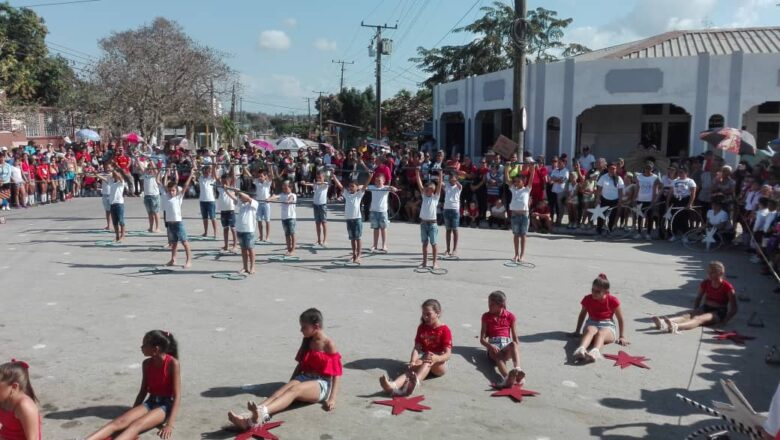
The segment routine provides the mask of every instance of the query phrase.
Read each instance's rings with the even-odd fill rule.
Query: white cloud
[[[275,74],[271,76],[271,82],[276,93],[282,96],[289,97],[301,97],[306,95],[305,90],[300,81],[296,76]]]
[[[258,42],[258,48],[265,50],[272,50],[281,51],[289,49],[291,45],[290,39],[284,31],[276,30],[269,30],[261,32]]]
[[[315,40],[314,45],[315,48],[321,51],[337,51],[337,43],[333,40],[329,40],[325,38],[319,38]]]
[[[293,18],[287,18],[283,20],[283,24],[289,28],[295,28],[297,25],[297,19]]]
[[[734,14],[734,21],[727,26],[732,27],[747,27],[754,26],[758,23],[762,13],[762,9],[773,7],[775,7],[775,0],[743,0]]]

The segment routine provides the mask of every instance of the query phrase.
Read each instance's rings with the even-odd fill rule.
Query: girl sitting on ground
[[[407,371],[392,381],[384,374],[380,379],[380,385],[384,391],[394,396],[402,396],[411,395],[415,389],[420,387],[421,383],[428,375],[441,376],[447,372],[447,362],[451,356],[452,346],[452,336],[449,327],[440,321],[441,309],[440,303],[434,299],[428,299],[421,306],[422,310],[421,323],[418,327],[414,345]]]
[[[582,299],[581,303],[582,307],[578,318],[576,330],[569,336],[582,338],[580,344],[573,354],[575,362],[592,362],[602,358],[601,350],[603,346],[615,342],[624,346],[630,344],[624,335],[625,327],[623,315],[619,300],[609,293],[610,284],[605,274],[601,274],[593,281],[591,293]],[[619,334],[614,321],[616,316],[619,328]],[[580,332],[585,322],[584,331]],[[587,314],[588,320],[584,321]]]
[[[17,440],[38,440],[42,439],[40,414],[36,403],[37,399],[30,382],[29,371],[29,365],[21,361],[11,360],[13,361],[0,365],[0,439]]]
[[[228,418],[235,427],[243,431],[269,422],[272,415],[284,410],[296,401],[307,403],[322,403],[325,410],[329,411],[335,409],[342,367],[341,356],[332,340],[323,332],[323,318],[321,312],[313,307],[301,313],[299,320],[303,341],[295,359],[298,363],[292,375],[292,379],[260,404],[250,401],[247,406],[251,414],[242,416],[229,411]]]
[[[709,325],[724,324],[731,320],[736,314],[738,309],[734,287],[725,278],[725,266],[720,261],[711,261],[708,266],[708,278],[700,283],[698,294],[695,300],[693,309],[672,317],[652,317],[653,321],[657,329],[675,334],[681,331],[694,329],[701,326]]]
[[[496,386],[503,387],[510,387],[516,384],[522,384],[525,380],[525,374],[520,367],[519,356],[519,340],[517,335],[515,315],[506,309],[506,294],[501,291],[493,291],[488,298],[489,311],[483,314],[481,320],[480,343],[486,348],[489,358],[495,362],[502,379]],[[514,367],[512,371],[508,369],[506,363],[511,358]]]

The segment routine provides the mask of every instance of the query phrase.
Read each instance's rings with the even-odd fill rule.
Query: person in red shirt
[[[545,199],[539,199],[531,212],[531,224],[535,232],[548,233],[552,231],[552,218],[549,206]]]
[[[700,283],[698,294],[695,300],[693,309],[671,317],[652,317],[653,321],[657,329],[675,334],[683,330],[689,330],[708,325],[724,324],[730,321],[735,315],[738,309],[734,286],[725,279],[725,265],[718,261],[713,261],[708,264],[708,278]]]
[[[130,174],[130,165],[131,161],[129,157],[124,154],[124,147],[120,146],[116,149],[116,154],[114,158],[114,161],[117,166],[126,173],[123,174]]]
[[[516,384],[522,385],[525,381],[525,374],[520,367],[519,357],[519,340],[517,335],[515,315],[506,309],[506,294],[501,291],[493,291],[488,298],[489,311],[482,315],[481,321],[480,342],[487,350],[488,355],[496,364],[502,379],[497,385],[501,387],[510,387]],[[507,368],[506,363],[511,357],[514,367],[511,371]]]
[[[34,166],[36,179],[38,184],[41,204],[45,204],[50,203],[49,196],[50,172],[49,164],[42,159],[36,159]]]
[[[593,281],[591,293],[582,299],[581,303],[582,307],[578,318],[576,330],[569,335],[573,337],[580,337],[580,346],[573,352],[574,362],[592,362],[602,358],[600,351],[604,345],[614,342],[624,346],[629,344],[628,339],[624,337],[625,327],[623,315],[619,300],[609,293],[610,284],[605,274],[601,274]],[[613,317],[617,318],[619,329],[618,335]],[[584,323],[584,331],[580,333]],[[588,320],[584,321],[587,314]]]
[[[390,167],[388,166],[387,159],[382,156],[378,156],[375,160],[376,167],[374,171],[374,176],[381,175],[385,175],[385,182],[389,185],[392,181],[392,172]]]
[[[418,327],[415,339],[415,344],[406,373],[391,381],[386,374],[380,378],[380,385],[384,391],[394,396],[401,396],[411,395],[415,389],[419,387],[422,381],[430,374],[441,376],[446,373],[448,361],[452,351],[452,336],[449,327],[440,321],[441,309],[440,303],[434,299],[428,299],[422,305],[421,323]]]

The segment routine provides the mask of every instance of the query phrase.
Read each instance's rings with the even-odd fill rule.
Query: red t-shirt
[[[48,180],[49,174],[49,166],[48,164],[44,164],[36,167],[36,170],[37,176],[39,180]]]
[[[390,168],[386,165],[384,164],[380,164],[375,170],[374,179],[374,183],[376,180],[376,176],[381,174],[385,176],[385,184],[390,186],[391,182],[391,172]]]
[[[582,299],[581,304],[586,310],[590,319],[599,321],[612,319],[614,312],[620,305],[619,300],[615,297],[608,293],[600,301],[593,298],[592,294],[587,295]]]
[[[147,392],[152,395],[160,397],[169,397],[173,396],[173,381],[174,379],[171,366],[172,356],[166,354],[161,368],[154,366],[151,359],[145,361],[143,366],[147,387]]]
[[[497,337],[511,337],[511,329],[515,322],[516,318],[512,313],[505,309],[503,309],[499,316],[487,312],[483,314],[481,320],[485,327],[486,331],[485,334],[488,338]]]
[[[545,205],[544,207],[537,207],[532,210],[532,213],[542,215],[550,214],[550,210],[549,205]]]
[[[731,296],[734,291],[734,287],[727,280],[722,280],[721,284],[717,288],[713,286],[710,280],[704,280],[700,285],[700,290],[704,292],[707,301],[723,305],[727,305]]]
[[[127,156],[123,155],[118,155],[115,159],[115,163],[116,163],[118,167],[129,173],[130,169],[129,171],[130,160]]]
[[[441,354],[448,348],[452,348],[452,337],[450,329],[445,325],[441,325],[435,328],[423,323],[418,326],[417,333],[415,339],[415,347],[419,347],[423,353],[430,353]]]

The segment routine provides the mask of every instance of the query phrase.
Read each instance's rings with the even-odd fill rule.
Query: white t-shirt
[[[199,200],[202,202],[215,202],[214,187],[216,182],[215,178],[211,177],[202,177],[199,179],[200,193]]]
[[[770,227],[776,216],[778,212],[769,211],[768,207],[756,211],[756,218],[753,227],[754,231],[759,231],[768,232]]]
[[[463,188],[458,186],[447,183],[444,186],[445,195],[444,204],[444,209],[448,209],[455,210],[459,211],[460,207],[460,196]]]
[[[176,196],[171,197],[167,191],[163,195],[163,208],[165,215],[166,222],[182,222],[182,216],[181,209],[184,197],[184,195],[180,187]]]
[[[518,188],[510,185],[509,189],[512,195],[511,200],[509,207],[510,211],[529,211],[530,186],[526,186],[522,188]]]
[[[343,194],[345,201],[345,216],[347,220],[352,220],[361,218],[361,212],[360,207],[363,195],[364,195],[366,191],[360,190],[353,194],[348,191],[344,192]]]
[[[691,196],[693,191],[697,186],[694,180],[690,178],[681,179],[677,178],[672,182],[673,190],[673,194],[675,198],[680,199],[686,198]]]
[[[564,191],[565,183],[569,176],[569,172],[567,168],[561,169],[555,169],[551,172],[550,177],[552,179],[563,179],[560,183],[556,182],[552,184],[551,191],[556,194],[560,193]]]
[[[759,191],[748,191],[746,195],[745,202],[745,211],[755,211],[757,208],[759,200],[761,196]]]
[[[104,196],[109,196],[110,194],[110,185],[113,181],[113,178],[110,176],[108,176],[105,181],[101,181],[101,195]]]
[[[775,437],[779,431],[780,433],[780,384],[779,383],[776,391],[772,399],[767,416],[767,418],[762,427],[771,435]]]
[[[125,183],[123,179],[122,181],[113,181],[108,185],[109,189],[109,198],[110,204],[124,204],[124,199],[123,195],[125,187]]]
[[[707,211],[706,217],[708,225],[716,226],[722,223],[729,221],[729,216],[727,212],[720,210],[717,214],[711,209]]]
[[[373,185],[371,185],[367,188],[372,191],[372,198],[371,200],[370,211],[375,212],[386,212],[388,208],[387,200],[389,195],[389,187],[378,188]]]
[[[314,191],[313,196],[313,205],[327,205],[327,196],[328,192],[329,184],[325,183],[320,184],[318,183],[314,183],[313,186]]]
[[[236,231],[246,233],[254,233],[256,228],[256,213],[259,205],[256,200],[251,200],[248,202],[241,202],[236,219]]]
[[[431,196],[422,195],[422,202],[420,212],[420,219],[426,221],[436,221],[436,213],[437,203],[439,199],[439,195],[435,194]]]
[[[598,179],[597,186],[602,188],[601,195],[604,199],[612,201],[614,200],[618,200],[619,196],[619,190],[624,189],[624,183],[621,177],[617,176],[613,179],[609,174],[604,174]],[[618,182],[615,185],[615,179]]]
[[[265,201],[270,195],[271,187],[271,183],[268,179],[264,182],[261,182],[260,179],[254,179],[253,182],[255,186],[256,190],[255,199],[259,201]]]
[[[156,176],[149,174],[144,174],[142,178],[143,180],[143,190],[145,196],[156,196],[160,194],[159,187]]]
[[[642,202],[651,202],[653,199],[653,188],[656,186],[659,179],[657,175],[653,174],[649,176],[645,176],[644,174],[640,174],[636,176],[639,186],[637,201]]]
[[[229,196],[224,188],[218,188],[218,197],[216,201],[216,210],[221,212],[224,211],[235,211],[235,201]],[[254,232],[252,231],[244,231],[247,232]]]
[[[296,194],[292,193],[288,194],[283,193],[279,195],[279,199],[282,203],[281,214],[281,220],[290,219],[296,219],[296,206],[297,198]]]
[[[579,160],[580,167],[584,170],[589,171],[593,165],[596,161],[596,158],[592,155],[594,154],[588,154],[580,157]]]
[[[16,166],[12,166],[11,171],[10,181],[15,184],[19,184],[24,182],[22,175],[22,171],[20,167]]]

